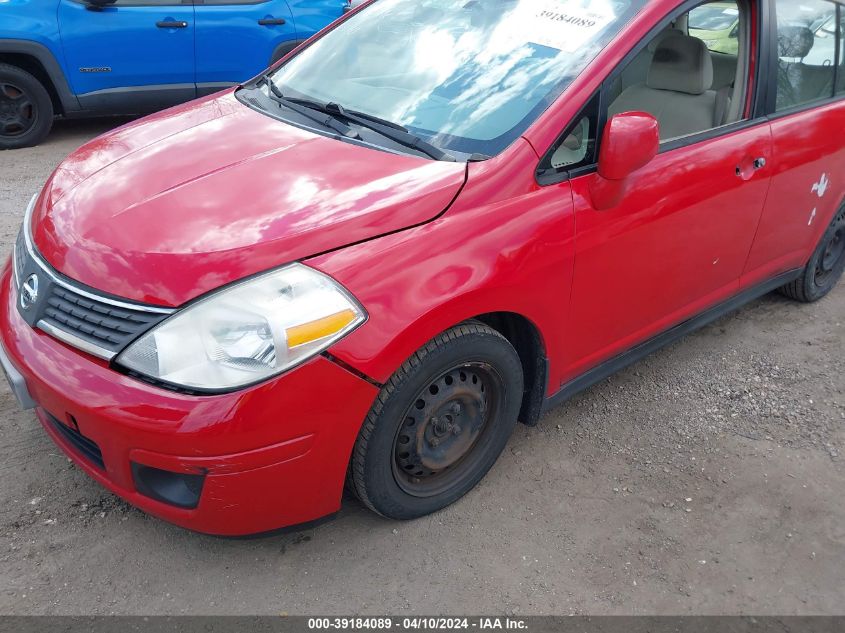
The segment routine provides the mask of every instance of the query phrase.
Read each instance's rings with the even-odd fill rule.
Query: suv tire
[[[44,85],[30,73],[16,66],[0,63],[0,150],[30,147],[37,145],[46,138],[52,126],[54,114],[53,104],[50,96]]]

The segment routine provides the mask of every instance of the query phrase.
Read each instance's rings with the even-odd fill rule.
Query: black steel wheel
[[[469,323],[454,328],[432,340],[403,365],[383,388],[358,436],[349,469],[349,487],[371,509],[384,516],[397,519],[411,519],[431,513],[452,503],[472,489],[484,476],[504,449],[516,422],[523,392],[522,366],[516,351],[500,333],[479,323]]]
[[[826,239],[821,248],[820,255],[817,259],[814,274],[814,282],[817,288],[827,288],[835,276],[842,274],[842,266],[845,261],[845,222],[840,222]]]
[[[781,292],[794,300],[808,303],[820,300],[833,290],[845,271],[845,207],[837,213],[800,278],[782,288]]]
[[[504,388],[504,381],[492,367],[485,363],[469,363],[454,368],[430,382],[414,399],[414,403],[406,411],[394,441],[393,475],[400,488],[408,494],[417,497],[435,496],[454,486],[464,472],[473,468],[464,461],[481,458],[481,452],[473,450],[478,443],[483,442],[493,426],[487,423],[497,415],[501,393]]]
[[[54,114],[51,98],[45,87],[31,74],[17,67],[6,64],[0,64],[0,149],[13,149],[36,145],[44,139],[51,128]]]

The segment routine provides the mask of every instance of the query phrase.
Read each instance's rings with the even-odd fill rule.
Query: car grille
[[[19,312],[27,323],[68,344],[100,358],[110,360],[137,338],[173,313],[172,309],[133,303],[103,295],[60,274],[41,258],[25,231],[30,223],[31,206],[16,243],[14,257],[15,273],[19,296],[23,284],[32,277],[37,277],[37,300],[25,309],[18,301]]]
[[[75,292],[71,289],[57,284],[51,284],[49,294],[45,300],[47,304],[41,320],[51,328],[67,332],[101,347],[115,352],[123,348],[142,333],[161,320],[161,315],[146,312],[125,310],[112,307],[108,304],[88,298]]]
[[[94,441],[82,435],[79,431],[64,424],[55,417],[48,413],[44,413],[50,425],[72,448],[75,452],[87,461],[102,470],[106,470],[100,448]]]

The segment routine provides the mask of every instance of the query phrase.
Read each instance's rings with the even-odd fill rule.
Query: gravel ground
[[[20,413],[4,383],[0,393],[0,614],[446,613],[573,614],[844,614],[845,610],[845,476],[842,454],[845,437],[845,285],[816,306],[799,306],[772,294],[598,385],[547,415],[537,429],[519,428],[501,460],[479,488],[448,510],[412,523],[394,523],[375,517],[350,498],[336,521],[303,533],[247,541],[225,540],[193,534],[150,518],[105,492],[70,463],[47,438],[31,413]],[[0,154],[0,246],[8,252],[27,202],[61,158],[84,141],[116,124],[114,120],[62,123],[42,147]]]

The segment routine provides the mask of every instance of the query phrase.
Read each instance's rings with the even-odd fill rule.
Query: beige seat
[[[661,140],[685,136],[717,127],[723,123],[729,108],[729,97],[712,90],[714,70],[710,51],[702,40],[690,36],[673,34],[662,40],[654,55],[646,82],[627,88],[612,104],[609,109],[610,116],[631,111],[644,111],[654,115],[660,125]]]
[[[632,86],[644,82],[648,74],[654,56],[661,42],[670,36],[685,36],[684,32],[673,27],[669,27],[657,35],[621,72],[614,81],[610,91],[610,100],[615,100],[623,91]]]
[[[712,89],[715,90],[728,89],[734,86],[736,79],[738,64],[738,56],[711,51],[711,57],[714,67],[714,79]]]

